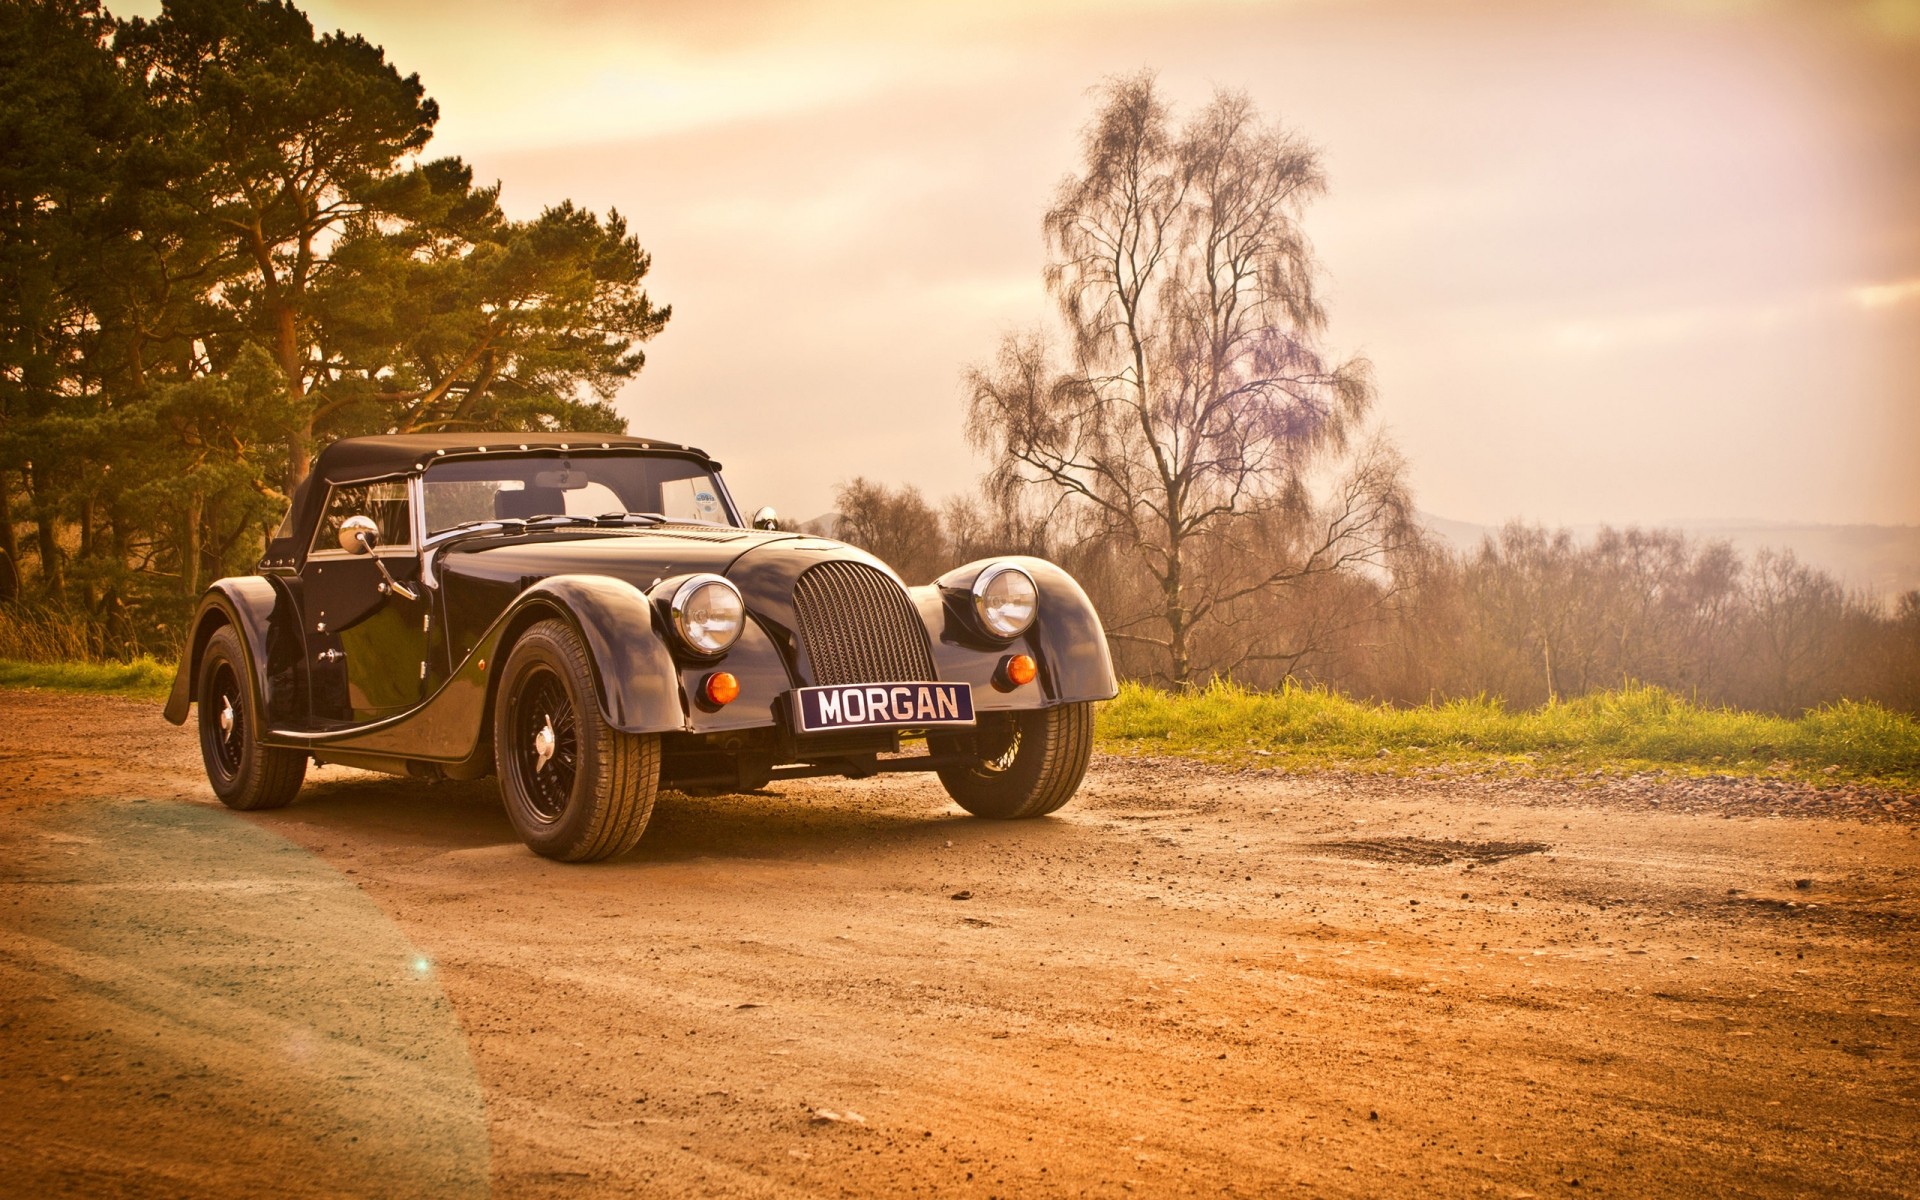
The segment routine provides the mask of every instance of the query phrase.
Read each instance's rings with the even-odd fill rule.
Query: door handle
[[[382,594],[391,592],[411,601],[417,601],[419,597],[418,593],[406,585],[398,581],[390,572],[385,562],[377,556],[370,555],[382,578],[382,582],[376,586]]]

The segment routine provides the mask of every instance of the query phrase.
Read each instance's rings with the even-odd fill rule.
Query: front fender
[[[193,614],[175,680],[162,715],[174,725],[183,725],[187,720],[197,684],[199,663],[208,640],[223,625],[232,625],[238,632],[252,685],[248,690],[249,715],[254,729],[266,728],[267,673],[269,634],[278,591],[262,576],[223,578],[210,585]]]
[[[1052,562],[1032,556],[1010,556],[976,561],[950,571],[936,581],[934,589],[940,600],[944,629],[929,622],[937,656],[948,647],[966,647],[968,661],[978,660],[980,651],[1013,651],[1023,646],[1035,655],[1040,664],[1047,705],[1112,699],[1119,691],[1103,626],[1091,600],[1073,577]],[[1022,567],[1033,579],[1039,594],[1039,611],[1033,626],[1011,646],[984,638],[972,623],[970,591],[981,571],[1000,562]]]
[[[509,615],[542,604],[561,608],[583,638],[593,663],[603,716],[613,728],[632,734],[684,729],[687,717],[681,701],[679,672],[669,651],[653,605],[635,585],[606,575],[563,575],[549,577],[524,591],[509,610]]]

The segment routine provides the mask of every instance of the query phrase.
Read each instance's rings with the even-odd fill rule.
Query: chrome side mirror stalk
[[[384,561],[373,553],[379,528],[372,519],[362,515],[354,515],[342,521],[338,540],[342,548],[356,555],[365,554],[370,556],[382,578],[378,588],[381,593],[392,593],[411,601],[419,600],[418,592],[395,579]]]

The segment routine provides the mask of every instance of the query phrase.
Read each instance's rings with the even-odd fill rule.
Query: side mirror
[[[777,512],[770,506],[762,506],[754,513],[751,524],[753,528],[765,530],[777,530],[779,525]]]
[[[377,544],[378,526],[373,520],[363,515],[355,515],[342,520],[339,535],[339,542],[342,548],[354,554],[370,554]],[[418,592],[395,578],[384,561],[376,557],[372,560],[381,577],[378,589],[382,594],[391,592],[411,601],[419,600]]]
[[[339,543],[342,549],[355,554],[369,553],[377,543],[378,526],[372,519],[363,515],[353,515],[342,521],[338,537]]]

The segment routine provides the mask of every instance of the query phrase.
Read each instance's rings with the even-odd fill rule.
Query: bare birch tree
[[[1041,332],[1008,337],[993,364],[970,371],[969,437],[996,460],[996,485],[1041,488],[1062,505],[1092,513],[1114,548],[1134,555],[1151,581],[1137,610],[1107,614],[1112,638],[1155,648],[1165,678],[1184,685],[1218,664],[1196,661],[1196,633],[1244,600],[1315,575],[1377,562],[1388,540],[1408,527],[1398,459],[1381,445],[1352,445],[1373,397],[1370,366],[1362,357],[1335,361],[1320,344],[1328,320],[1316,288],[1316,265],[1300,222],[1306,204],[1326,187],[1317,152],[1296,135],[1265,123],[1247,96],[1224,90],[1179,129],[1149,73],[1111,82],[1084,141],[1082,170],[1063,180],[1044,225],[1051,258],[1044,275],[1065,327],[1064,364]],[[1341,473],[1350,468],[1328,504],[1316,502],[1313,483]]]

